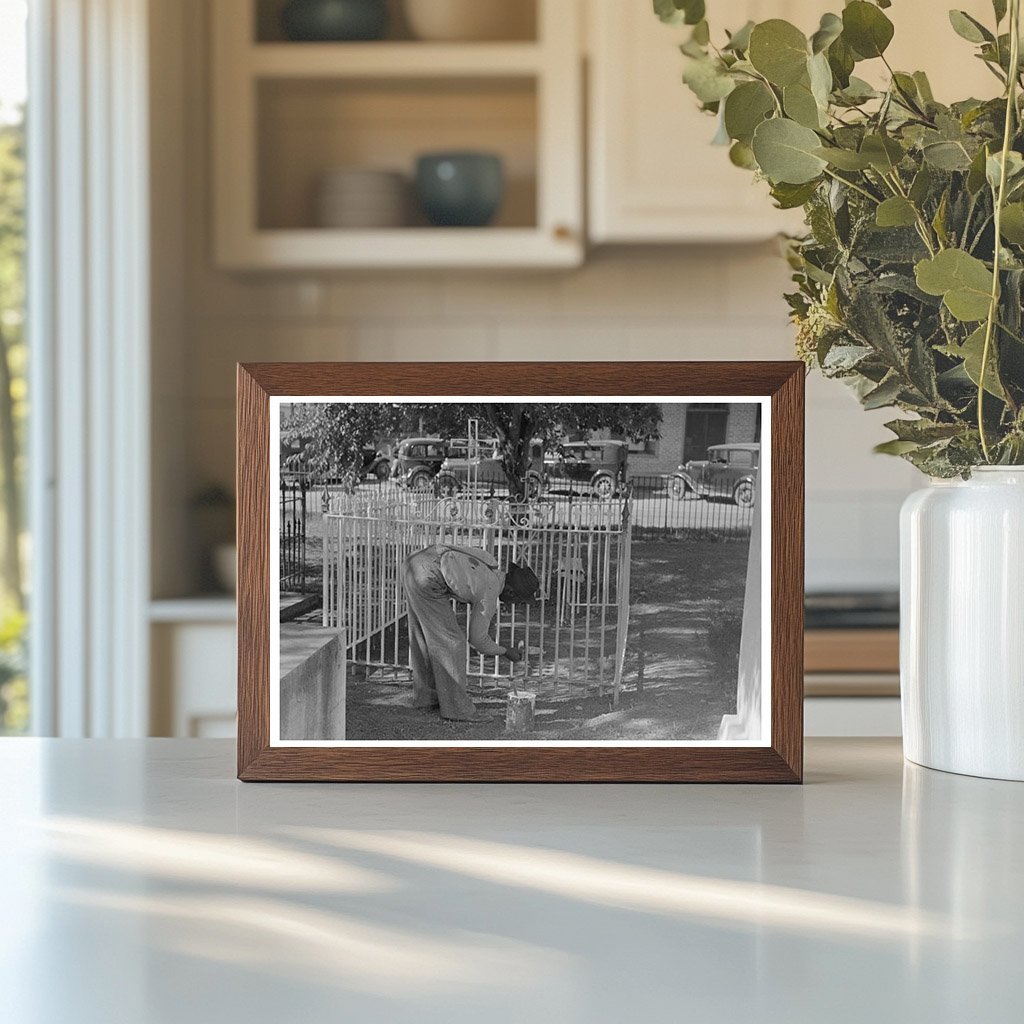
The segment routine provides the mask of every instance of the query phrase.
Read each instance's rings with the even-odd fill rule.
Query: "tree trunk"
[[[24,607],[20,550],[21,514],[20,488],[17,476],[17,451],[15,431],[14,400],[12,393],[12,378],[7,343],[0,324],[0,473],[2,477],[3,537],[3,561],[4,587],[20,609]]]

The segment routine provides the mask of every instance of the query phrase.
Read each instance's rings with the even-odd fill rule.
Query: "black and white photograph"
[[[767,566],[770,477],[767,400],[702,397],[688,401],[541,399],[272,399],[271,412],[271,544],[276,543],[276,579],[271,581],[271,737],[276,745],[468,744],[765,745],[770,735]]]

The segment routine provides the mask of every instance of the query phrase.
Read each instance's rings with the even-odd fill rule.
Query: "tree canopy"
[[[298,455],[313,474],[325,475],[357,464],[365,447],[410,434],[436,435],[447,438],[466,437],[469,419],[480,420],[481,436],[496,437],[512,493],[517,496],[524,494],[532,440],[539,439],[549,447],[566,440],[605,430],[617,436],[636,441],[657,437],[661,418],[661,407],[655,403],[354,403],[294,404],[282,420],[282,443]]]

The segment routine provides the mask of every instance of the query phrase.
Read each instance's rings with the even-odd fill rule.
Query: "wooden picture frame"
[[[795,362],[495,363],[299,363],[239,364],[237,373],[238,619],[238,778],[244,781],[698,782],[801,782],[803,746],[804,366]],[[769,516],[770,588],[765,586],[770,622],[770,670],[767,687],[771,732],[757,745],[620,745],[610,740],[599,746],[509,745],[500,743],[470,746],[383,745],[281,746],[271,740],[271,559],[276,550],[271,533],[272,466],[271,401],[277,397],[340,398],[422,396],[495,396],[581,398],[667,396],[721,396],[749,397],[769,410],[771,485],[764,512]]]

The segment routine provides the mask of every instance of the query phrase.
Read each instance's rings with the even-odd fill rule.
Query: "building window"
[[[713,445],[725,443],[727,436],[729,406],[725,404],[692,404],[687,407],[685,425],[683,462],[706,458],[707,448]]]

